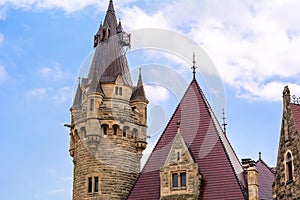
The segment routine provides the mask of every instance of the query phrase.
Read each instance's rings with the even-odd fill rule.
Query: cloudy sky
[[[2,138],[0,142],[1,149],[0,156],[2,163],[0,168],[1,182],[1,194],[3,199],[62,199],[71,199],[72,163],[68,153],[68,130],[62,125],[70,121],[69,109],[72,103],[73,89],[80,67],[93,49],[93,37],[104,17],[109,0],[0,0],[0,85]],[[289,85],[292,94],[300,95],[300,55],[300,3],[296,1],[250,1],[160,0],[114,0],[117,15],[127,32],[148,28],[165,29],[181,35],[194,42],[206,52],[216,67],[224,89],[225,96],[220,99],[224,104],[227,120],[227,135],[239,158],[250,157],[256,160],[260,150],[264,160],[271,166],[275,166],[282,111],[282,90],[285,85]],[[192,51],[190,59],[172,52],[152,50],[128,51],[128,60],[136,82],[137,67],[142,66],[162,66],[181,78],[180,89],[183,93],[192,78],[191,67]],[[146,87],[147,96],[151,102],[149,116],[149,134],[153,136],[149,141],[149,147],[153,146],[181,97],[173,88],[163,84],[155,84],[149,82]],[[197,78],[208,99],[213,92],[209,87],[206,78],[198,67]],[[181,47],[180,40],[175,46]]]

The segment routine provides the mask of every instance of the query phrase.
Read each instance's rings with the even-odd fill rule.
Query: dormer
[[[180,132],[179,123],[178,124],[178,129],[167,158],[164,165],[160,170],[160,190],[161,200],[174,199],[198,199],[199,195],[202,176],[199,172],[199,168],[197,163],[194,160]]]

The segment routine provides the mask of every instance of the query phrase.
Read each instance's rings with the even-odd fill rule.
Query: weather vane
[[[226,133],[226,126],[227,126],[225,114],[224,107],[223,110],[223,119],[222,117],[223,121],[223,125],[222,123],[223,127],[224,133]]]

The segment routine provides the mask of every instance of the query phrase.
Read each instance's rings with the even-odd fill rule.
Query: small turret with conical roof
[[[142,80],[141,69],[140,69],[139,73],[139,77],[137,85],[133,90],[132,97],[131,95],[130,102],[131,106],[133,111],[135,111],[141,114],[141,123],[145,125],[146,125],[147,119],[147,105],[149,102],[146,97]]]

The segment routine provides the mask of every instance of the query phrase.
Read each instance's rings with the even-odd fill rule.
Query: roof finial
[[[81,78],[80,75],[78,78],[79,82],[78,80],[78,84],[80,87],[80,82]]]
[[[181,122],[180,121],[177,121],[176,125],[177,123],[177,127],[179,130]]]
[[[226,132],[226,126],[227,126],[225,114],[224,107],[223,110],[223,114],[222,112],[223,116],[223,119],[222,117],[223,121],[223,125],[222,123],[223,126],[223,130],[225,134]]]
[[[196,64],[195,58],[195,54],[193,51],[193,66],[191,68],[193,71],[193,80],[197,79],[195,77],[196,72],[196,68],[197,68],[195,64]]]
[[[259,152],[259,160],[261,160],[261,152]]]

